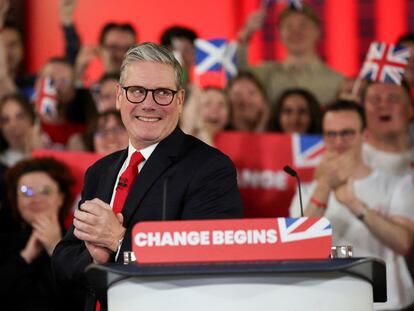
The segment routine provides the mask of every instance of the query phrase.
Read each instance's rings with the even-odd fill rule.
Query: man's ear
[[[118,83],[116,87],[116,109],[119,110],[120,110],[121,106],[122,94],[123,90],[122,86]]]
[[[176,95],[177,97],[177,103],[179,107],[180,114],[181,114],[183,109],[185,96],[185,91],[184,89],[180,89],[180,91],[179,89]]]

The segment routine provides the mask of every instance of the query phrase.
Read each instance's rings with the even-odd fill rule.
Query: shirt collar
[[[139,151],[145,159],[145,161],[148,160],[148,159],[157,146],[159,142],[158,142],[147,147],[143,149],[139,150],[138,150],[133,146],[131,142],[129,142],[128,151],[128,155],[127,162],[128,164],[131,157],[134,152]]]

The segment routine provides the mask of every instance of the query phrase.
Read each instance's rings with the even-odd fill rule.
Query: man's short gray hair
[[[120,83],[123,84],[124,80],[124,75],[127,68],[130,64],[136,61],[146,61],[159,63],[169,65],[173,67],[175,75],[175,81],[177,89],[181,89],[183,84],[182,79],[183,74],[181,66],[172,53],[172,52],[163,46],[150,42],[145,42],[140,44],[132,46],[127,52],[124,58],[121,66]]]

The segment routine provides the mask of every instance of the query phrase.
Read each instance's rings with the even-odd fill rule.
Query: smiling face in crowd
[[[230,107],[227,99],[225,93],[217,89],[212,88],[206,89],[203,93],[200,109],[200,115],[204,123],[208,126],[211,131],[213,135],[224,129],[227,124],[229,120]]]
[[[34,172],[27,173],[21,176],[18,181],[17,188],[17,206],[20,214],[24,221],[31,225],[40,215],[50,216],[54,215],[58,215],[59,211],[63,204],[64,200],[64,195],[59,190],[58,183],[50,177],[47,173],[39,171],[40,172],[32,171]]]
[[[23,146],[28,144],[29,135],[33,127],[33,121],[26,111],[23,108],[21,103],[16,100],[12,99],[7,99],[2,105],[0,111],[0,128],[5,139],[9,145],[13,149],[19,149]]]
[[[282,104],[279,123],[281,128],[284,133],[307,133],[311,122],[311,115],[310,111],[309,106],[306,100],[303,96],[297,94],[293,94],[287,97],[286,97]]]
[[[242,122],[248,124],[251,128],[256,124],[261,117],[261,115],[267,107],[267,103],[266,99],[264,95],[258,87],[250,80],[246,78],[240,78],[233,82],[232,86],[229,90],[229,97],[232,107],[233,119],[237,119]]]

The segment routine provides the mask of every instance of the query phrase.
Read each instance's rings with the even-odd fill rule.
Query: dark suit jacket
[[[219,151],[207,145],[194,137],[186,135],[178,127],[166,138],[160,142],[147,161],[133,184],[122,211],[126,232],[118,261],[123,259],[123,252],[131,249],[131,234],[133,226],[139,221],[170,220],[211,219],[236,218],[242,217],[242,205],[236,179],[236,171],[230,159]],[[74,286],[85,286],[84,269],[93,261],[83,243],[74,236],[72,227],[55,249],[52,260],[52,264],[57,280],[62,284],[70,283]],[[106,202],[110,202],[116,178],[121,167],[127,156],[127,149],[112,154],[98,161],[87,170],[85,177],[85,181],[81,204],[85,200],[90,200],[97,197]],[[165,217],[163,217],[163,195],[164,187],[166,187],[166,200]]]

